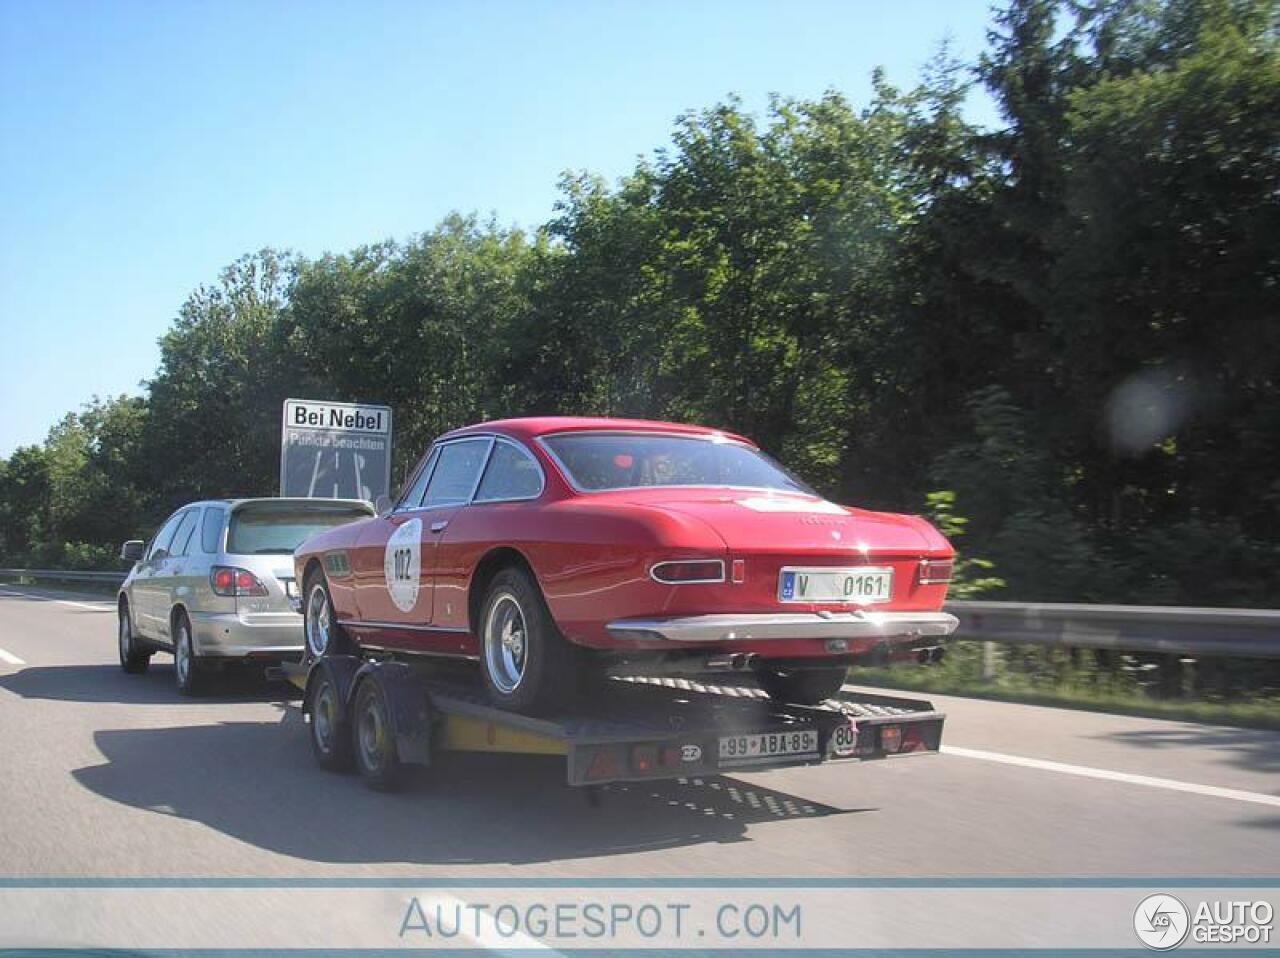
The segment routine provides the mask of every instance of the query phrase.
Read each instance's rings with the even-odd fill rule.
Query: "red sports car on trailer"
[[[478,659],[494,704],[518,711],[546,711],[563,702],[582,677],[621,665],[695,674],[722,669],[751,670],[772,698],[790,703],[818,703],[838,690],[851,663],[933,645],[956,628],[957,619],[941,611],[955,555],[947,541],[923,518],[848,508],[825,500],[742,437],[712,429],[662,422],[591,418],[533,418],[488,422],[440,436],[423,457],[395,503],[376,517],[331,529],[304,542],[295,553],[308,656],[359,651]]]

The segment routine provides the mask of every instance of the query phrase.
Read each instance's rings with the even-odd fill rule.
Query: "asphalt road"
[[[563,767],[553,760],[455,756],[406,794],[373,794],[356,777],[328,775],[313,765],[296,700],[288,688],[243,677],[222,682],[204,699],[178,697],[168,656],[158,655],[146,676],[125,676],[116,665],[114,608],[110,602],[0,587],[0,876],[451,877],[1186,876],[1274,875],[1280,856],[1280,734],[942,697],[933,700],[947,715],[946,754],[745,775],[692,782],[611,788],[597,808],[562,783]]]

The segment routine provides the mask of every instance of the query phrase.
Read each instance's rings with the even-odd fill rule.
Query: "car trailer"
[[[593,787],[616,782],[665,779],[935,753],[940,749],[944,716],[925,701],[845,691],[816,707],[776,703],[752,684],[713,684],[673,677],[626,676],[603,679],[592,694],[578,697],[571,712],[536,718],[492,707],[478,683],[420,662],[330,654],[309,665],[284,663],[272,676],[286,678],[304,692],[302,707],[314,756],[322,767],[337,771],[357,767],[368,784],[383,791],[402,785],[409,766],[430,766],[437,753],[455,751],[555,756],[565,758],[568,785]]]

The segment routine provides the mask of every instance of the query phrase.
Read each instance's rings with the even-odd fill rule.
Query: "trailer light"
[[[634,772],[646,774],[654,770],[657,763],[657,748],[653,746],[634,746],[631,751],[631,767]]]
[[[899,752],[911,752],[921,750],[925,748],[924,742],[920,730],[912,725],[902,730],[901,740],[898,749]]]
[[[210,571],[210,584],[214,593],[221,596],[265,596],[269,593],[262,582],[250,571],[233,567],[215,566]]]
[[[595,749],[585,774],[585,779],[589,781],[617,778],[618,773],[617,762],[612,747],[605,746]]]
[[[880,741],[881,749],[887,753],[895,753],[899,751],[902,743],[902,731],[899,726],[887,725],[881,727],[880,736]]]
[[[722,559],[697,559],[660,562],[651,567],[650,574],[655,581],[665,584],[687,584],[720,583],[725,582],[725,567]]]
[[[946,584],[951,582],[954,568],[954,559],[938,560],[924,559],[920,561],[918,580],[921,585],[936,584]]]
[[[679,767],[682,763],[682,752],[680,747],[673,746],[669,746],[662,749],[661,756],[661,764],[665,767]]]

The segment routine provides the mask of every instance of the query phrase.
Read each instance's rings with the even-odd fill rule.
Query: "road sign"
[[[371,501],[389,493],[392,438],[392,410],[386,406],[292,399],[286,399],[283,408],[281,449],[280,496],[357,498]]]

